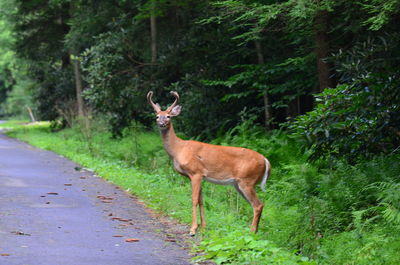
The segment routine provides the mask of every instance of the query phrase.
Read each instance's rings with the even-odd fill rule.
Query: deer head
[[[156,114],[157,118],[157,124],[160,130],[165,130],[169,128],[171,124],[171,117],[180,115],[181,110],[181,106],[177,105],[179,100],[179,95],[177,92],[173,91],[169,92],[175,97],[175,100],[172,105],[168,107],[165,111],[162,111],[160,106],[158,103],[154,103],[152,100],[153,92],[149,91],[147,95],[147,98],[148,102],[153,108]]]

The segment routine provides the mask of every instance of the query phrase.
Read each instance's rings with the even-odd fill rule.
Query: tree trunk
[[[263,95],[264,107],[265,129],[270,130],[271,128],[272,113],[271,112],[270,97],[269,99],[268,91],[264,91]],[[259,40],[255,40],[255,45],[257,56],[258,64],[262,65],[263,63],[264,65],[264,57],[262,51],[261,43]]]
[[[336,83],[332,75],[332,67],[331,63],[324,62],[324,59],[329,56],[329,51],[328,26],[328,11],[324,10],[320,10],[316,12],[315,23],[315,51],[317,62],[317,66],[319,85],[319,92],[321,92],[326,88],[331,87],[335,87]]]
[[[76,95],[78,112],[78,122],[81,123],[83,122],[84,127],[82,128],[82,132],[88,140],[91,136],[90,123],[89,118],[82,95],[83,90],[82,79],[81,69],[80,62],[78,58],[72,58],[74,73],[76,91]]]
[[[157,57],[157,27],[155,11],[155,3],[153,3],[152,8],[152,13],[150,17],[151,38],[151,62],[152,64],[156,63]]]
[[[73,65],[75,81],[76,91],[77,104],[78,108],[78,117],[81,118],[85,116],[84,105],[84,103],[82,95],[83,88],[82,85],[82,79],[80,65],[80,61],[77,59],[75,58],[71,61],[73,61]]]
[[[36,120],[30,107],[28,106],[26,106],[26,108],[28,112],[31,119],[31,122],[36,122]]]

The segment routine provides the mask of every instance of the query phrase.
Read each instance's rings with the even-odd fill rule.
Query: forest
[[[258,235],[249,234],[247,230],[252,208],[230,188],[205,184],[205,207],[210,216],[209,229],[193,248],[206,254],[196,258],[200,261],[210,259],[219,264],[399,264],[400,239],[400,47],[400,0],[206,0],[202,1],[184,0],[0,0],[0,118],[7,119],[49,121],[49,125],[13,131],[11,135],[47,149],[53,150],[96,170],[99,174],[132,191],[154,208],[171,216],[184,223],[189,223],[190,183],[174,172],[171,164],[163,149],[153,112],[146,99],[147,92],[154,91],[154,98],[163,108],[174,102],[169,91],[178,91],[183,113],[174,119],[175,131],[183,138],[223,145],[239,146],[256,150],[270,159],[273,170],[265,193],[259,193],[266,206]],[[170,202],[165,195],[176,194],[176,202]],[[121,175],[132,176],[130,180],[120,180]],[[154,181],[161,176],[166,179],[158,183]]]

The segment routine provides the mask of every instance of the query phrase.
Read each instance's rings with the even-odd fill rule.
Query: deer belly
[[[205,180],[212,183],[222,185],[232,185],[236,183],[234,182],[236,182],[234,178],[224,179],[216,179],[208,177],[204,177]]]

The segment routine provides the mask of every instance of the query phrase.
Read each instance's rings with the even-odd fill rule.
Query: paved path
[[[0,134],[0,265],[112,265],[149,264],[153,265],[180,264],[190,264],[188,252],[173,239],[178,234],[165,234],[166,225],[153,218],[136,199],[118,188],[87,171],[77,171],[74,163],[51,152],[43,151]],[[129,239],[139,239],[139,242],[125,242]]]

